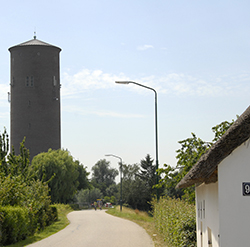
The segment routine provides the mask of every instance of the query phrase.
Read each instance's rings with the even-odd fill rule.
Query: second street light
[[[107,154],[104,156],[109,156],[114,157],[120,159],[120,211],[122,211],[122,171],[123,173],[122,168],[122,158],[118,156],[111,154]]]
[[[157,116],[157,94],[156,90],[150,87],[137,83],[133,81],[115,81],[116,83],[121,84],[134,84],[148,89],[153,91],[155,94],[155,137],[156,153],[156,169],[157,171],[159,167],[158,154],[158,139]],[[158,175],[156,171],[156,185],[158,185]],[[159,198],[158,187],[156,192],[157,194],[157,200],[159,200]]]

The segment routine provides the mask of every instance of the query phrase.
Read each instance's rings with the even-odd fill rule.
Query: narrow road
[[[109,215],[103,210],[85,210],[81,211],[75,211],[68,214],[68,219],[70,220],[70,224],[66,228],[55,234],[47,238],[27,246],[32,247],[91,247],[95,246],[106,247],[152,247],[154,246],[153,242],[145,230],[136,224],[130,221]]]

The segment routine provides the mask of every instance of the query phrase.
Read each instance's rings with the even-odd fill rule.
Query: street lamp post
[[[158,153],[158,130],[157,125],[158,127],[157,118],[157,94],[156,90],[150,87],[137,83],[133,81],[115,81],[116,83],[121,84],[134,84],[148,89],[153,91],[155,94],[155,137],[156,153],[156,170],[159,168]],[[158,187],[156,190],[157,196],[157,200],[159,200],[159,198]],[[157,185],[159,181],[158,180],[158,176],[156,171],[156,184]]]
[[[122,158],[118,156],[111,154],[107,154],[104,156],[110,156],[120,159],[120,211],[122,211],[122,171],[123,173],[122,166]]]

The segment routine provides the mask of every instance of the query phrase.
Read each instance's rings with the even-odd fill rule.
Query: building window
[[[34,85],[34,77],[32,76],[26,76],[26,80],[25,83],[26,87],[33,87]]]
[[[57,81],[55,76],[54,75],[52,81],[53,79],[53,86],[56,86],[57,85]]]

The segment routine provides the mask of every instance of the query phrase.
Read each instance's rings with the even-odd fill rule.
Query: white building
[[[250,153],[250,105],[247,109],[218,141],[205,153],[180,182],[177,186],[179,188],[185,188],[195,184],[196,198],[196,217],[197,239],[197,247],[246,247],[250,246]]]

